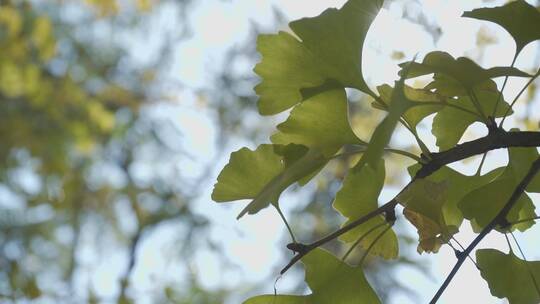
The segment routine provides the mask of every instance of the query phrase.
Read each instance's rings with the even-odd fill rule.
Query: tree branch
[[[511,132],[507,132],[502,129],[491,129],[489,134],[484,137],[458,145],[446,151],[431,154],[431,159],[426,161],[410,182],[399,192],[401,193],[413,182],[418,178],[424,178],[432,174],[445,165],[496,149],[512,147],[536,147],[540,146],[540,132],[525,131]],[[360,218],[359,218],[317,241],[310,244],[291,243],[286,246],[297,253],[290,261],[280,272],[282,275],[304,256],[314,249],[332,240],[362,224],[374,217],[384,213],[388,220],[395,219],[395,207],[399,202],[395,199],[399,194],[390,201]]]
[[[496,149],[512,147],[536,147],[540,146],[540,132],[525,131],[513,132],[507,132],[502,129],[493,129],[487,136],[468,142],[456,146],[446,151],[431,154],[431,160],[418,171],[415,178],[421,178],[429,176],[443,166],[451,163],[465,159],[472,156]]]
[[[498,225],[504,227],[509,225],[506,217],[509,212],[523,193],[528,185],[540,169],[540,156],[532,165],[527,174],[517,186],[508,201],[495,217],[489,222],[487,226],[483,228],[481,232],[459,256],[457,261],[454,267],[445,280],[430,302],[430,304],[436,303],[455,275],[467,257],[472,251],[482,240],[488,234]]]

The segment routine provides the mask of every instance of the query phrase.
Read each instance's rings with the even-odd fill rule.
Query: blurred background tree
[[[193,47],[178,60],[179,46],[191,45],[190,38],[198,34],[200,22],[199,2],[189,0],[50,0],[0,0],[0,171],[0,303],[23,303],[238,303],[261,288],[267,290],[283,263],[266,265],[265,280],[258,281],[247,275],[241,259],[231,259],[231,250],[216,231],[222,229],[221,206],[214,206],[208,195],[215,177],[231,152],[246,143],[260,142],[272,132],[271,127],[280,117],[261,120],[256,111],[253,86],[258,82],[251,70],[258,58],[255,48],[255,38],[259,32],[274,32],[277,28],[285,30],[288,18],[278,10],[271,12],[271,23],[250,22],[245,35],[219,49],[221,57],[206,68],[202,83],[191,84],[194,74],[188,67],[201,49]],[[297,191],[290,196],[300,203],[286,211],[299,238],[306,241],[316,239],[339,226],[342,220],[331,208],[330,203],[344,174],[345,163],[352,160],[344,158],[337,161],[305,191]],[[415,295],[393,275],[398,266],[372,259],[366,267],[375,270],[370,278],[386,303],[389,287],[401,289],[406,295]],[[440,26],[421,9],[420,1],[406,1],[398,5],[404,18],[423,28],[435,45],[441,34]],[[371,108],[366,97],[352,94],[351,119],[361,133],[361,124],[375,124],[383,117],[380,112]],[[388,177],[397,183],[403,180],[403,158],[391,158]],[[426,274],[428,265],[408,258],[407,234],[400,263]],[[398,62],[408,55],[407,50],[384,50],[382,55]],[[276,238],[285,259],[286,234],[280,226],[267,229],[281,233]],[[284,278],[278,285],[298,290],[306,289]],[[217,284],[205,283],[212,271],[222,275]],[[260,249],[243,247],[243,256],[260,254],[247,251]],[[302,276],[302,271],[293,271],[288,277]],[[208,24],[215,31],[221,30],[220,24]],[[333,250],[345,250],[335,243]]]

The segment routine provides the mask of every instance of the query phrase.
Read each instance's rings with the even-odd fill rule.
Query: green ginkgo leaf
[[[315,88],[323,85],[333,89],[336,83],[344,87],[352,87],[369,94],[374,95],[365,82],[362,73],[362,47],[369,28],[382,6],[383,0],[350,0],[340,9],[328,9],[318,16],[310,18],[304,18],[290,23],[290,27],[299,39],[290,34],[282,32],[276,35],[260,35],[256,46],[262,56],[262,60],[255,68],[255,72],[262,78],[262,82],[255,87],[255,91],[260,97],[258,105],[260,113],[264,115],[272,115],[288,109],[303,100],[302,90]]]
[[[513,38],[516,44],[516,56],[529,43],[540,39],[540,12],[533,6],[522,0],[516,0],[499,7],[483,8],[475,9],[471,11],[464,12],[463,17],[473,18],[493,22],[503,27]]]
[[[481,122],[482,120],[469,96],[461,96],[456,99],[448,99],[447,102],[456,106],[456,107],[447,106],[438,112],[433,119],[432,129],[432,133],[437,139],[436,144],[441,151],[449,149],[455,146],[459,141],[468,127],[472,124],[477,121]],[[496,105],[499,94],[497,90],[474,89],[473,91],[478,100],[478,103],[484,113],[492,113],[493,109]],[[501,99],[494,117],[502,117],[510,107],[508,103]],[[459,109],[455,107],[463,108],[464,110]],[[508,113],[512,113],[511,109]]]
[[[327,91],[311,97],[295,107],[286,121],[277,126],[279,132],[271,136],[271,141],[276,144],[299,144],[311,148],[315,148],[324,152],[327,156],[331,156],[345,144],[366,144],[356,137],[350,126],[348,118],[348,104],[344,89],[337,89],[335,90]]]
[[[457,205],[465,195],[475,189],[487,184],[493,180],[503,172],[503,168],[499,168],[484,175],[477,175],[467,176],[447,166],[443,166],[428,177],[426,179],[435,183],[440,183],[444,182],[447,187],[446,193],[446,199],[442,207],[442,211],[445,223],[450,226],[460,227],[463,220],[463,216]],[[408,168],[411,177],[421,168],[421,165],[417,164]]]
[[[378,167],[374,168],[365,163],[350,169],[344,181],[341,189],[339,190],[333,203],[333,207],[345,217],[349,219],[343,224],[346,225],[353,221],[378,208],[378,197],[384,185],[385,175],[384,159],[380,158]],[[398,243],[397,238],[393,230],[388,230],[373,246],[370,251],[370,254],[377,255],[387,259],[392,259],[398,257]],[[377,216],[344,234],[339,239],[345,242],[354,242],[375,226],[386,223],[383,216]],[[378,234],[377,232],[373,232],[362,239],[359,245],[366,249],[374,242]]]
[[[359,304],[378,304],[380,301],[377,295],[367,281],[361,267],[352,267],[338,259],[330,253],[322,249],[317,248],[302,258],[302,262],[305,266],[305,279],[312,292],[311,294],[302,296],[282,295],[263,295],[254,297],[245,301],[244,304],[321,304],[325,303],[342,304],[358,303]]]
[[[426,252],[437,252],[442,244],[446,243],[451,236],[457,232],[457,227],[447,225],[443,213],[443,208],[444,204],[447,200],[448,190],[448,181],[444,181],[437,183],[424,178],[417,179],[405,189],[396,199],[405,207],[403,211],[406,218],[417,228],[419,236],[419,244],[417,249],[419,253]]]
[[[432,81],[423,88],[426,90],[432,91],[445,97],[467,96],[469,93],[465,87],[459,82],[453,78],[444,74],[438,73],[434,73]],[[474,86],[474,90],[478,90],[497,91],[497,85],[493,80],[489,79]]]
[[[411,78],[436,73],[444,74],[453,78],[467,89],[471,89],[489,79],[505,76],[528,77],[532,76],[513,67],[495,67],[488,69],[483,68],[470,59],[465,57],[460,57],[456,59],[446,52],[438,51],[433,51],[426,55],[422,63],[410,62],[406,62],[399,65],[403,68],[410,64],[410,70],[407,75],[407,78]],[[404,70],[400,70],[400,75],[403,75]]]
[[[426,117],[441,110],[444,106],[444,99],[439,94],[428,91],[430,90],[412,88],[412,87],[405,85],[404,87],[405,95],[413,104],[403,115],[403,117],[410,127],[416,128],[417,124]],[[390,104],[393,88],[386,84],[376,87],[379,93],[381,98],[387,105]],[[384,109],[377,103],[373,103],[373,106],[380,109]]]
[[[245,199],[253,199],[239,214],[238,219],[247,213],[254,214],[271,204],[277,205],[281,193],[292,184],[311,174],[325,164],[328,160],[323,154],[313,149],[309,150],[295,161],[285,166],[284,157],[276,153],[276,145],[262,144],[254,151],[244,148],[232,153],[229,163],[225,166],[219,175],[212,193],[212,199],[217,202],[224,202]]]
[[[490,222],[499,212],[508,201],[514,190],[526,174],[535,158],[531,157],[535,154],[529,148],[509,148],[509,162],[503,173],[490,183],[474,190],[466,195],[458,204],[458,206],[465,217],[471,221],[474,231],[478,232]],[[507,220],[511,223],[524,219],[536,217],[535,207],[528,195],[524,192],[518,200],[507,216]],[[511,226],[522,231],[524,231],[534,225],[534,221],[530,221]]]
[[[405,77],[401,77],[400,81],[396,81],[395,87],[391,95],[388,107],[388,113],[383,120],[376,128],[373,133],[367,148],[360,161],[357,166],[361,166],[365,163],[368,163],[373,169],[377,167],[386,147],[390,141],[397,124],[402,116],[414,104],[405,95],[404,87]]]
[[[501,298],[507,298],[510,304],[531,304],[540,303],[540,295],[538,283],[540,280],[540,261],[528,261],[522,260],[517,257],[511,252],[507,254],[494,249],[481,249],[476,251],[477,263],[481,274],[488,284],[492,295]]]

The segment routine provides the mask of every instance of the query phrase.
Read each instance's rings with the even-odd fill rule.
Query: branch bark
[[[415,179],[427,177],[432,174],[445,165],[496,149],[514,147],[536,147],[540,146],[540,132],[525,131],[507,132],[502,129],[491,129],[488,135],[475,140],[458,145],[446,151],[430,154],[431,159],[426,162],[407,185],[399,192],[402,193]],[[374,217],[383,213],[387,215],[387,220],[392,217],[395,221],[395,207],[399,202],[395,199],[399,194],[390,201],[360,218],[354,221],[317,241],[310,244],[291,243],[286,246],[297,253],[284,268],[279,273],[283,274],[298,261],[312,250],[332,240],[362,224]]]

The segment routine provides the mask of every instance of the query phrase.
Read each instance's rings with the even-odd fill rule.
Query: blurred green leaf
[[[361,267],[351,267],[338,259],[328,252],[322,249],[315,249],[304,257],[302,261],[305,266],[306,271],[306,280],[313,294],[302,296],[280,295],[264,295],[251,298],[245,301],[244,304],[267,304],[271,303],[288,304],[313,304],[332,303],[339,304],[360,303],[364,304],[381,303],[376,294],[369,284],[365,277]]]
[[[498,7],[473,9],[475,10],[463,12],[463,17],[466,17],[493,22],[504,28],[513,38],[516,44],[516,55],[520,53],[523,48],[529,43],[540,39],[540,13],[538,9],[523,0],[518,0],[509,2],[502,6]]]
[[[510,304],[532,304],[540,302],[540,295],[537,284],[540,280],[540,261],[525,261],[518,258],[511,251],[508,255],[494,249],[480,249],[476,251],[477,262],[482,276],[487,282],[492,295],[501,298],[507,298]]]

